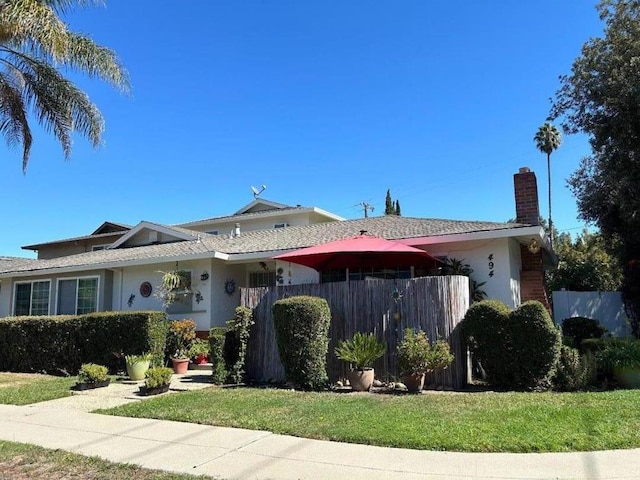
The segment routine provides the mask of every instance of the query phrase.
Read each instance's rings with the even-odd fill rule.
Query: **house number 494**
[[[495,267],[494,260],[494,255],[493,253],[488,256],[489,277],[493,277],[494,275],[494,265]]]

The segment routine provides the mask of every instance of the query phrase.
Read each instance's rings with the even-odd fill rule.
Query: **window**
[[[85,314],[97,311],[98,301],[98,277],[83,277],[85,278],[64,279],[58,280],[57,306],[57,314]]]
[[[286,222],[282,222],[284,223],[276,223],[274,226],[274,228],[278,229],[279,228],[284,228],[289,226],[290,225]]]
[[[261,287],[274,286],[276,285],[276,272],[249,272],[249,288]]]
[[[191,313],[193,310],[192,306],[193,304],[193,294],[191,290],[192,280],[192,272],[189,270],[179,270],[179,274],[183,279],[182,284],[179,290],[175,291],[175,299],[167,308],[167,313],[172,314]]]
[[[16,283],[15,290],[14,315],[18,316],[31,315],[49,315],[49,309],[50,281],[40,281],[20,283]]]

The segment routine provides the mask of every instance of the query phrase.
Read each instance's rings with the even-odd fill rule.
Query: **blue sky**
[[[295,205],[317,206],[351,219],[363,216],[356,204],[364,201],[376,206],[373,215],[383,214],[386,189],[400,201],[404,216],[505,221],[514,215],[512,176],[522,165],[537,171],[543,216],[547,214],[546,157],[535,149],[532,137],[544,121],[560,75],[568,73],[583,43],[603,30],[592,1],[503,2],[498,0],[433,2],[334,1],[316,2],[257,0],[238,2],[224,1],[107,0],[107,6],[78,10],[65,17],[73,30],[91,35],[97,42],[115,49],[131,75],[132,93],[126,96],[99,82],[76,78],[107,119],[103,147],[94,151],[84,139],[76,138],[71,161],[65,163],[59,146],[42,131],[34,127],[36,137],[27,174],[22,175],[20,153],[1,145],[3,160],[0,164],[0,225],[0,255],[30,256],[20,246],[90,233],[105,220],[134,224],[142,220],[175,223],[231,213],[252,200],[250,186],[268,185],[263,198]],[[561,230],[580,231],[575,202],[564,181],[589,151],[585,138],[570,136],[552,157],[554,223]]]

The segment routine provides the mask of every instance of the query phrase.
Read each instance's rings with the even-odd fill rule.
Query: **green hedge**
[[[148,312],[102,312],[79,316],[23,317],[10,317],[0,319],[0,371],[25,372],[40,372],[75,375],[83,363],[95,363],[108,366],[111,371],[115,371],[121,364],[120,354],[139,354],[150,352],[153,357],[152,363],[156,366],[162,364],[166,339],[167,325],[166,314],[162,312],[150,311]]]
[[[328,379],[326,369],[326,359],[328,348],[328,334],[331,317],[330,309],[326,299],[308,296],[296,296],[279,300],[272,305],[276,337],[280,359],[284,367],[286,378],[297,388],[308,390],[318,390],[326,386]]]
[[[227,332],[227,327],[215,327],[210,330],[208,339],[209,341],[210,351],[209,355],[212,366],[212,380],[214,384],[222,384],[226,381],[227,375],[227,369],[225,365],[224,351],[225,347],[225,339]]]

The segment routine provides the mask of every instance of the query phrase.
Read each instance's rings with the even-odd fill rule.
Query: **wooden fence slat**
[[[406,327],[423,329],[432,341],[442,338],[448,341],[455,356],[454,362],[448,369],[438,374],[437,382],[447,388],[462,388],[466,383],[467,357],[458,326],[469,306],[468,278],[461,276],[440,276],[397,280],[368,279],[359,281],[252,288],[241,288],[240,304],[253,309],[255,325],[252,330],[248,349],[247,372],[250,379],[265,382],[284,381],[284,370],[279,358],[271,309],[274,302],[281,298],[300,295],[311,295],[325,298],[330,306],[332,317],[329,334],[330,338],[327,360],[327,372],[332,382],[344,377],[348,366],[335,357],[334,350],[339,340],[351,338],[356,332],[374,333],[379,340],[385,341],[387,348],[385,356],[374,364],[377,377],[386,380],[397,378],[399,374],[395,351]],[[401,298],[394,300],[393,291],[401,292]]]

